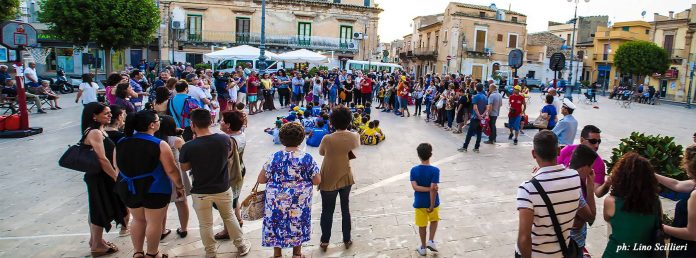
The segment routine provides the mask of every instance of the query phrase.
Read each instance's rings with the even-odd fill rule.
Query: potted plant
[[[682,170],[680,166],[683,154],[683,147],[674,143],[674,137],[647,135],[637,132],[632,132],[630,137],[622,139],[618,147],[612,149],[612,154],[610,160],[605,162],[607,166],[607,173],[610,175],[613,167],[623,155],[629,152],[634,152],[650,160],[655,170],[661,175],[679,180],[685,180],[689,178],[686,172]],[[666,188],[662,188],[661,196],[673,200],[678,200],[688,198],[689,193],[677,193]]]

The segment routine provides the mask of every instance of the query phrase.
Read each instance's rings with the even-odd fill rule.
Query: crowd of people
[[[264,111],[287,110],[287,115],[277,116],[273,127],[266,130],[283,149],[268,156],[255,182],[266,185],[261,245],[274,248],[274,257],[281,257],[283,248],[292,248],[293,257],[303,257],[302,244],[310,240],[313,187],[317,186],[321,195],[320,238],[319,247],[325,251],[329,247],[336,201],[340,197],[342,237],[346,249],[352,245],[349,195],[355,182],[350,164],[359,145],[375,145],[386,139],[377,120],[372,119],[372,102],[379,104],[374,108],[401,117],[420,116],[425,112],[425,120],[456,134],[467,132],[461,151],[466,151],[475,135],[474,151],[478,152],[484,131],[489,135],[486,143],[495,145],[497,137],[496,123],[504,105],[508,107],[508,138],[516,145],[520,134],[528,125],[526,87],[516,84],[506,102],[494,80],[482,81],[463,75],[428,75],[421,77],[403,73],[320,70],[313,74],[307,70],[285,71],[259,76],[254,69],[238,67],[236,72],[227,74],[200,69],[182,72],[171,66],[162,70],[151,85],[140,70],[112,74],[107,77],[104,101],[100,101],[90,75],[85,75],[77,99],[83,103],[82,128],[83,142],[96,150],[103,173],[85,175],[90,211],[90,249],[94,255],[116,253],[119,247],[104,240],[102,231],[111,229],[113,221],[120,226],[120,236],[131,236],[135,257],[167,257],[159,252],[159,241],[173,232],[166,227],[167,208],[170,203],[176,204],[179,225],[175,232],[181,239],[188,235],[189,213],[188,202],[192,200],[206,256],[216,257],[216,240],[230,239],[242,256],[251,250],[249,241],[241,230],[240,197],[246,171],[244,154],[247,143],[245,130],[250,116]],[[596,220],[595,199],[608,195],[604,201],[604,218],[614,228],[604,253],[608,257],[642,256],[648,252],[621,251],[621,243],[655,244],[653,237],[659,229],[673,237],[672,243],[695,243],[696,235],[688,229],[689,209],[696,213],[696,206],[684,201],[677,205],[677,217],[673,226],[661,226],[656,192],[657,182],[676,191],[692,192],[695,180],[681,182],[655,174],[646,158],[633,153],[626,154],[607,177],[604,162],[597,152],[602,141],[600,128],[590,125],[581,128],[579,144],[574,143],[579,123],[573,116],[576,107],[570,100],[560,98],[554,89],[550,89],[538,117],[545,121],[534,138],[532,155],[538,165],[531,180],[521,183],[517,196],[520,226],[516,255],[521,257],[556,256],[571,249],[586,255],[587,227]],[[421,240],[417,252],[421,255],[438,250],[434,239],[439,219],[439,169],[431,165],[432,145],[424,143],[415,148],[421,164],[411,169],[410,179],[414,194],[415,221]],[[696,171],[696,145],[685,151],[684,168],[691,178]],[[307,146],[317,147],[323,161],[320,167],[312,156],[299,147],[306,141]],[[213,209],[217,209],[224,225],[220,232],[213,233]],[[670,251],[670,257],[694,257],[696,249]],[[218,122],[222,133],[214,133],[212,127]],[[275,105],[276,91],[279,105]]]

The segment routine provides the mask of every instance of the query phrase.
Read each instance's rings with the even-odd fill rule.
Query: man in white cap
[[[578,123],[576,119],[572,115],[576,107],[568,98],[563,100],[563,105],[561,111],[564,117],[556,124],[552,131],[557,135],[560,146],[572,145],[577,131]]]

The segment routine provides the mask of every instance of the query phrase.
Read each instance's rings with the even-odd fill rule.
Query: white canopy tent
[[[284,53],[278,55],[278,60],[287,62],[292,63],[305,63],[305,62],[313,64],[323,64],[328,63],[328,58],[325,56],[315,52],[305,49],[301,49],[297,50]]]
[[[247,45],[238,46],[217,51],[206,54],[203,55],[203,61],[215,63],[223,60],[232,59],[243,59],[250,60],[257,59],[260,55],[260,49],[258,48]],[[278,60],[278,55],[269,51],[265,51],[265,56],[270,60]]]

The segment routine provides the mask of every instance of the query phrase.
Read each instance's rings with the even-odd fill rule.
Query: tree
[[[13,20],[16,16],[18,12],[19,8],[20,2],[19,0],[4,0],[2,4],[0,6],[0,22],[8,21],[9,20]]]
[[[615,65],[620,71],[634,75],[641,77],[655,73],[664,73],[669,67],[669,56],[666,50],[651,42],[643,41],[632,41],[621,44],[615,54],[614,61]]]
[[[154,1],[146,0],[40,0],[41,11],[39,15],[39,21],[48,24],[49,32],[54,35],[78,46],[86,46],[89,42],[94,42],[105,51],[106,73],[111,71],[110,50],[121,50],[134,45],[144,45],[150,43],[159,27],[160,17],[159,11]]]

